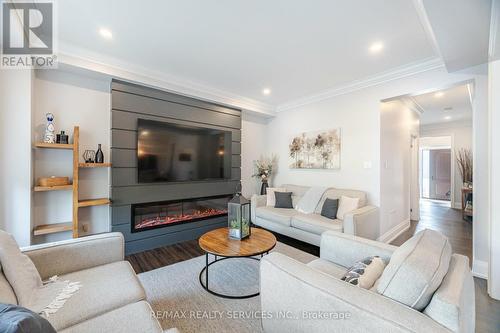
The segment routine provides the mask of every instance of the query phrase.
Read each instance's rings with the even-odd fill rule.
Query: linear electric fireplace
[[[227,215],[227,205],[232,195],[198,198],[174,201],[147,203],[132,205],[132,232],[136,232],[192,222]]]

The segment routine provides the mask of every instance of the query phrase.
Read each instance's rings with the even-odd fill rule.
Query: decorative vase
[[[104,163],[104,156],[101,148],[101,144],[98,144],[98,148],[95,157],[95,163]]]
[[[267,188],[269,187],[268,183],[268,179],[266,178],[262,178],[262,182],[260,194],[262,195],[266,195],[267,193]]]
[[[53,114],[51,113],[47,113],[46,115],[47,123],[45,131],[44,140],[45,143],[55,143],[56,139],[56,137],[54,131],[55,130],[53,122],[54,118]]]

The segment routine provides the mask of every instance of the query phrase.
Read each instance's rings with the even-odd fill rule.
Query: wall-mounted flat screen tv
[[[228,131],[195,126],[188,126],[165,122],[138,119],[137,135],[138,175],[138,182],[142,183],[165,182],[180,182],[225,179],[231,178],[231,152],[232,132]]]

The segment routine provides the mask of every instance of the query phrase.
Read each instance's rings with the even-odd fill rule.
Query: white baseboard
[[[378,240],[385,243],[389,243],[391,242],[404,232],[410,228],[410,219],[407,219],[398,224],[382,235],[378,238]]]
[[[473,257],[472,272],[473,276],[484,279],[488,279],[488,262],[478,260],[474,258]]]
[[[453,207],[451,208],[458,209],[462,209],[461,203],[454,203]]]

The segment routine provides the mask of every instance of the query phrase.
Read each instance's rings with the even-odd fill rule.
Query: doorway
[[[454,188],[453,174],[454,174],[452,147],[452,138],[449,136],[443,136],[441,137],[422,137],[420,140],[420,163],[419,167],[420,189],[420,198],[426,200],[443,201],[447,206],[452,207]]]
[[[381,184],[390,183],[390,179],[394,176],[395,156],[400,157],[400,165],[408,166],[404,174],[404,184],[410,184],[403,189],[409,195],[399,200],[395,197],[390,197],[391,201],[386,200],[394,189],[389,187],[387,193],[381,189],[381,206],[394,202],[405,208],[409,197],[410,234],[426,228],[437,230],[449,238],[454,252],[467,255],[472,261],[472,220],[463,219],[462,207],[464,184],[461,165],[456,161],[460,154],[467,153],[472,156],[473,136],[473,113],[471,88],[469,83],[455,85],[439,90],[430,90],[420,94],[407,95],[386,101],[381,111],[381,124],[386,124],[387,130],[381,136]],[[395,139],[385,133],[392,134],[391,129],[396,120],[402,124],[397,131],[405,130],[410,137],[408,145],[404,144],[395,146],[393,141],[385,138]],[[391,209],[397,211],[398,206],[386,208],[389,222]],[[398,110],[401,114],[401,118],[394,118]]]

